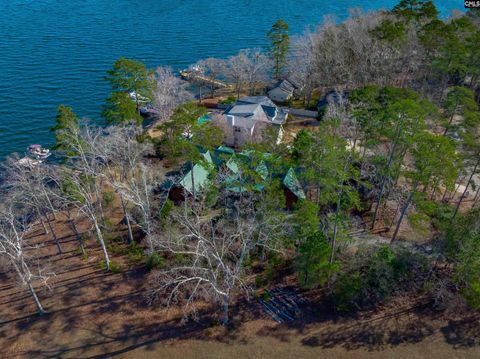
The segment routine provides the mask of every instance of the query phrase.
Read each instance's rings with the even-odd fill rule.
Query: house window
[[[235,125],[234,130],[236,132],[241,132],[241,128],[240,127],[236,127]]]

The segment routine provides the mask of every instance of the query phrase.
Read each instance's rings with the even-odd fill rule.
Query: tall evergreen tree
[[[424,131],[417,134],[414,138],[414,144],[410,151],[413,161],[405,172],[405,176],[410,182],[411,189],[407,199],[403,207],[392,238],[392,242],[396,240],[401,226],[411,204],[420,187],[425,188],[432,185],[441,186],[448,188],[452,187],[457,176],[459,163],[454,144],[450,139]]]
[[[286,56],[288,52],[289,46],[290,41],[288,32],[289,28],[288,24],[284,20],[280,19],[275,22],[275,23],[270,30],[267,35],[270,41],[270,55],[274,63],[274,77],[278,79],[282,76],[284,69],[286,65]]]
[[[469,112],[474,111],[478,111],[478,106],[475,100],[473,91],[467,88],[459,86],[455,86],[449,90],[444,101],[443,106],[446,111],[446,114],[448,118],[445,127],[444,135],[446,135],[449,130],[452,126],[453,121],[455,115],[464,115]]]
[[[112,92],[107,101],[103,114],[109,123],[130,122],[135,122],[139,125],[142,121],[140,114],[141,105],[146,102],[151,101],[153,85],[152,74],[142,62],[122,57],[114,63],[112,69],[108,70],[106,78],[111,84]]]
[[[75,151],[73,150],[71,137],[73,133],[79,132],[78,131],[79,122],[78,118],[71,107],[66,106],[62,104],[58,107],[55,126],[51,127],[50,131],[55,133],[55,138],[56,142],[53,148],[62,152],[68,156],[75,156]]]

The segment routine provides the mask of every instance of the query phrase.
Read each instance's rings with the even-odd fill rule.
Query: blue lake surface
[[[146,63],[148,67],[169,66],[176,70],[207,57],[225,57],[235,53],[240,49],[250,47],[263,47],[266,43],[265,35],[276,19],[282,18],[289,23],[292,34],[303,32],[306,26],[320,23],[324,15],[333,14],[340,20],[347,16],[349,8],[358,7],[367,10],[393,7],[398,1],[382,0],[360,1],[327,0],[124,0],[0,0],[0,159],[14,151],[22,152],[30,143],[40,143],[45,146],[50,146],[54,140],[48,129],[54,122],[57,106],[62,103],[72,106],[79,116],[97,119],[109,89],[103,77],[114,61],[122,56],[137,59]],[[437,0],[436,4],[445,18],[451,10],[464,8],[461,0]]]

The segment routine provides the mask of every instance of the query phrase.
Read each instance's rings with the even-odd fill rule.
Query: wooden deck
[[[205,83],[211,85],[213,84],[216,88],[229,88],[233,87],[231,85],[221,81],[217,80],[212,80],[209,78],[199,73],[193,71],[187,70],[182,70],[184,71],[180,71],[180,74],[183,79],[194,82],[200,82]]]

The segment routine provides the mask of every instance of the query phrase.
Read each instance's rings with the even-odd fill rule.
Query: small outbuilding
[[[288,101],[293,97],[296,87],[292,82],[286,79],[278,81],[268,92],[268,97],[273,101],[280,103],[284,103]]]

